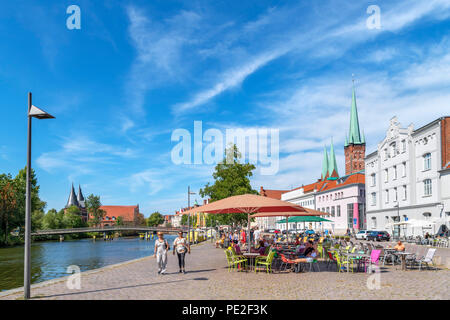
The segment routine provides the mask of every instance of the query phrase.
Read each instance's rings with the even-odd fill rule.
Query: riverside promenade
[[[186,266],[187,274],[178,273],[177,258],[170,253],[168,257],[168,274],[158,276],[156,262],[153,257],[148,257],[81,273],[81,289],[69,289],[66,284],[66,277],[32,285],[32,299],[68,300],[100,300],[123,299],[129,300],[152,299],[197,299],[201,300],[222,299],[236,300],[243,299],[367,299],[450,299],[450,270],[446,269],[435,271],[424,270],[420,271],[416,270],[401,271],[399,266],[388,266],[381,268],[379,289],[370,290],[367,286],[368,273],[339,273],[335,271],[326,271],[325,265],[321,264],[321,272],[293,273],[278,273],[272,274],[248,272],[227,272],[225,255],[223,249],[216,249],[209,241],[192,247],[192,254],[186,256]],[[0,293],[0,299],[23,299],[23,292],[20,288]]]

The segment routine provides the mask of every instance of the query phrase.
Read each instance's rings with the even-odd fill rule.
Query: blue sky
[[[54,115],[57,120],[33,122],[33,162],[41,187],[41,198],[48,203],[47,209],[64,207],[71,183],[81,184],[85,195],[92,193],[100,195],[103,203],[111,205],[139,205],[146,216],[156,210],[167,214],[187,205],[187,185],[196,191],[212,179],[213,165],[176,165],[171,161],[172,131],[183,127],[193,133],[194,121],[202,121],[204,130],[211,128],[275,128],[280,130],[280,163],[277,175],[265,176],[256,171],[252,182],[253,188],[287,189],[311,182],[320,176],[323,146],[333,137],[339,169],[343,173],[343,144],[348,131],[352,78],[354,73],[360,124],[365,133],[368,152],[372,152],[384,135],[391,117],[396,114],[404,127],[413,122],[416,128],[449,113],[450,97],[450,4],[449,0],[353,2],[345,1],[99,1],[25,1],[3,2],[0,14],[0,107],[0,172],[16,173],[26,163],[26,123],[27,91],[33,92],[33,103]],[[81,30],[68,30],[66,8],[73,3],[81,8]],[[381,29],[367,29],[367,6],[374,4],[381,8]]]

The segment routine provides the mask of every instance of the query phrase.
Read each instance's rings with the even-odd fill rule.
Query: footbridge
[[[161,227],[156,227],[134,226],[110,226],[106,227],[89,227],[83,228],[61,229],[57,229],[37,230],[31,233],[32,236],[51,235],[59,235],[79,233],[96,232],[103,232],[129,231],[150,232],[177,233],[180,231],[188,231],[181,228]]]

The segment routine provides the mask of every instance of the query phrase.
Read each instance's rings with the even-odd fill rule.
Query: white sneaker
[[[159,273],[164,274],[166,273],[166,270],[163,270]]]

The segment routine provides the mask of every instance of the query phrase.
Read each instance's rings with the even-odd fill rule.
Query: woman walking
[[[173,247],[173,255],[175,255],[175,250],[177,253],[180,271],[178,272],[186,274],[185,267],[185,255],[187,251],[190,255],[190,247],[186,240],[183,236],[183,232],[181,231],[179,232],[178,233],[178,237],[174,240]]]
[[[167,240],[165,240],[162,232],[158,232],[157,237],[158,235],[158,239],[155,240],[154,257],[158,258],[157,259],[158,269],[158,274],[165,274],[166,270],[167,260],[167,252],[170,248],[169,244],[168,244]]]

